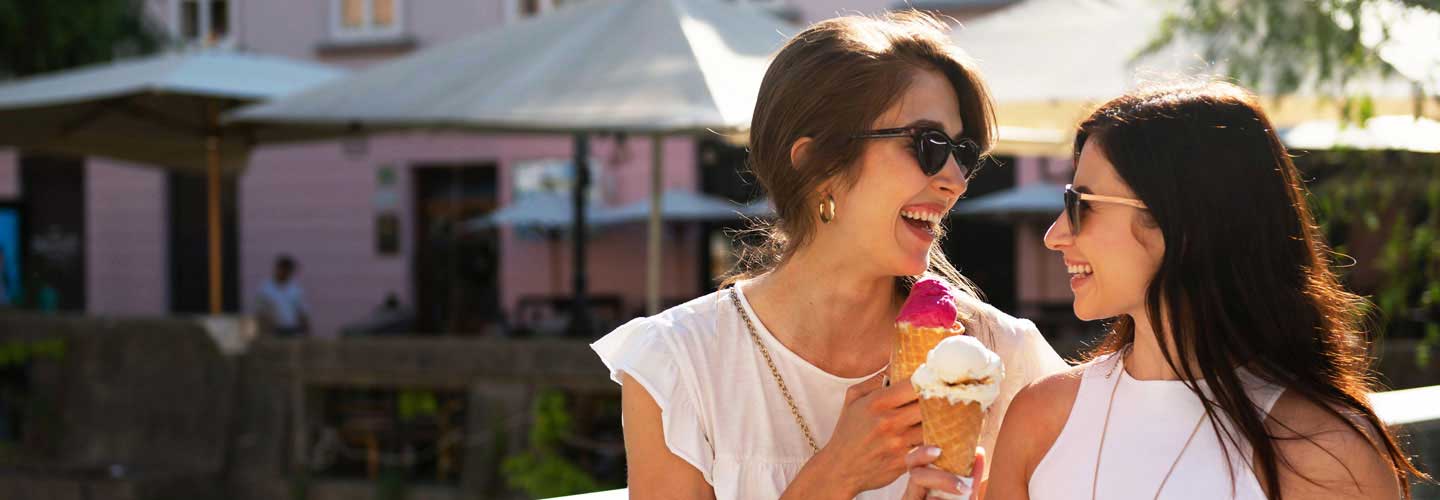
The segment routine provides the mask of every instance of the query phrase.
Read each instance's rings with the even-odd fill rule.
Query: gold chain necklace
[[[818,453],[819,448],[808,425],[800,414],[796,403],[772,360],[771,356],[758,334],[749,316],[743,307],[736,289],[732,287],[730,296],[738,312],[744,321],[751,337],[759,349],[788,405],[790,410],[808,443],[813,453]]]
[[[1117,364],[1120,368],[1122,378],[1117,378],[1110,393],[1099,446],[1097,450],[1094,474],[1092,478],[1092,489],[1091,500],[1095,500],[1098,486],[1098,476],[1100,469],[1100,465],[1114,400],[1120,383],[1124,375],[1123,362],[1123,357],[1129,348],[1116,353]],[[1205,414],[1202,410],[1201,415],[1179,453],[1168,469],[1154,495],[1153,499],[1158,499],[1166,484],[1176,468],[1181,458],[1192,442],[1204,420]],[[1114,374],[1112,369],[1112,373],[1105,375],[1107,379]]]

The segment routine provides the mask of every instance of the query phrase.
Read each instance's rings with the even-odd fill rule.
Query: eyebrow
[[[1086,186],[1082,185],[1076,185],[1072,184],[1071,189],[1076,192],[1080,193],[1089,194],[1094,194],[1092,190]]]
[[[944,125],[936,121],[928,119],[918,119],[907,124],[904,128],[929,128],[938,130],[944,133],[945,128]],[[964,136],[962,131],[962,133],[952,136],[951,139],[958,142]]]

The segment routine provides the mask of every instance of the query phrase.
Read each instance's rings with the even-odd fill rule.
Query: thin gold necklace
[[[743,319],[749,334],[759,349],[788,405],[790,410],[808,443],[813,453],[818,453],[819,448],[810,428],[798,410],[798,406],[789,391],[787,386],[779,373],[768,350],[759,336],[755,327],[752,322],[750,317],[742,306],[737,290],[732,286],[730,295],[737,311]]]
[[[1114,400],[1120,383],[1124,375],[1123,358],[1129,347],[1116,354],[1116,364],[1121,372],[1121,377],[1117,378],[1110,393],[1099,446],[1096,456],[1094,473],[1092,477],[1092,489],[1091,500],[1097,499],[1098,478],[1104,447]],[[1164,487],[1173,473],[1184,454],[1197,434],[1204,420],[1205,414],[1203,410],[1200,416],[1185,443],[1168,469],[1154,495],[1153,499],[1158,499]],[[1106,375],[1107,379],[1114,375],[1115,367],[1110,373]]]

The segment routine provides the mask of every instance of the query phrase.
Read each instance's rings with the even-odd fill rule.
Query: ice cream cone
[[[923,327],[915,326],[908,323],[897,323],[897,339],[891,360],[889,373],[890,381],[908,381],[916,369],[925,362],[929,352],[944,339],[951,336],[964,334],[965,330],[964,325],[957,321],[952,328]]]
[[[937,398],[921,398],[922,426],[924,444],[941,447],[942,453],[933,465],[944,470],[967,478],[972,474],[975,452],[984,419],[984,411],[979,403],[962,401],[953,405],[946,397]]]

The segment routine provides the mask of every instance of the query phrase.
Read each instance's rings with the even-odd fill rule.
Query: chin
[[[924,274],[929,269],[929,259],[927,255],[926,257],[918,261],[910,259],[905,259],[903,265],[899,266],[897,276],[916,276]]]
[[[1096,321],[1115,316],[1117,314],[1106,314],[1092,307],[1088,307],[1077,300],[1072,303],[1072,309],[1075,316],[1082,321]]]

